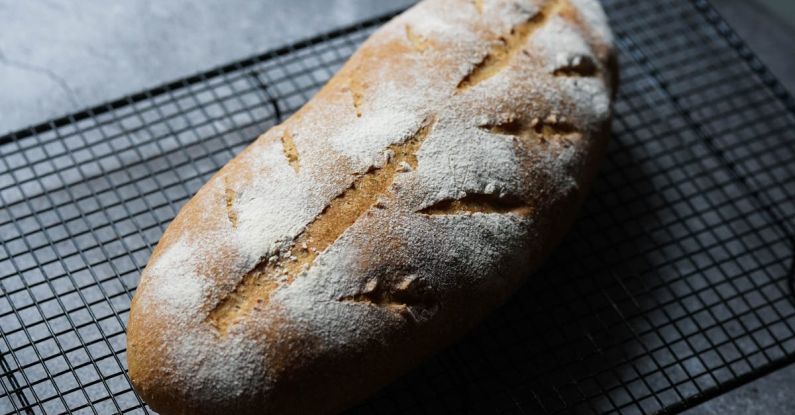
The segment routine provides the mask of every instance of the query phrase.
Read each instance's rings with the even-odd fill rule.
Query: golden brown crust
[[[181,209],[153,252],[133,300],[128,328],[128,369],[135,388],[153,408],[165,414],[332,413],[354,404],[464,333],[497,306],[541,263],[571,225],[604,151],[609,133],[610,107],[617,76],[609,30],[596,0],[426,0],[378,30],[310,102],[281,125],[269,130],[221,170]]]

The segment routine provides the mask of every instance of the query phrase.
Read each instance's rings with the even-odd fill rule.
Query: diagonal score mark
[[[394,154],[382,167],[372,167],[366,172],[357,176],[351,186],[329,203],[323,211],[295,238],[287,255],[271,257],[262,261],[242,277],[236,288],[220,301],[207,317],[207,321],[223,334],[241,317],[248,314],[251,310],[265,305],[271,294],[279,285],[291,283],[304,270],[311,266],[317,256],[330,246],[352,225],[377,202],[379,198],[390,188],[396,174],[407,164],[413,168],[417,166],[417,152],[435,124],[436,118],[432,116],[426,119],[418,130],[403,143],[391,145],[387,148]]]
[[[388,309],[416,322],[429,318],[439,310],[438,297],[434,289],[423,280],[415,275],[391,275],[387,274],[369,280],[359,292],[341,297],[337,300],[342,302]]]
[[[479,14],[483,14],[484,7],[483,0],[474,0],[474,5],[478,13]]]
[[[225,208],[227,213],[227,217],[233,229],[237,227],[237,215],[234,204],[236,196],[236,192],[230,187],[225,183]]]
[[[419,213],[427,215],[454,215],[480,213],[488,214],[492,213],[501,214],[513,214],[521,216],[527,216],[532,212],[532,208],[524,201],[515,197],[501,197],[495,194],[468,194],[464,197],[459,199],[445,199],[434,204],[419,211]]]
[[[364,99],[364,91],[366,85],[359,79],[358,75],[355,75],[350,79],[348,88],[350,91],[353,104],[356,116],[358,118],[362,117],[362,107]]]
[[[563,8],[565,0],[550,0],[545,3],[537,13],[525,21],[513,27],[509,34],[500,37],[498,44],[462,79],[457,86],[457,91],[464,91],[490,78],[500,72],[524,46],[531,34],[545,23],[549,17],[556,14]]]
[[[281,137],[282,148],[286,159],[295,172],[298,173],[300,169],[299,155],[292,134],[286,127]]]
[[[412,46],[416,51],[421,52],[425,51],[428,47],[428,39],[415,33],[410,25],[406,25],[405,28],[406,36]]]
[[[553,76],[560,77],[592,77],[598,75],[598,67],[595,61],[590,56],[583,55],[579,56],[572,57],[568,62],[558,67],[553,71]]]
[[[575,125],[567,121],[565,117],[559,117],[555,114],[551,114],[543,119],[538,118],[518,117],[501,123],[481,125],[480,128],[496,134],[512,136],[517,138],[523,142],[529,142],[534,139],[543,143],[550,139],[576,139],[582,135]]]

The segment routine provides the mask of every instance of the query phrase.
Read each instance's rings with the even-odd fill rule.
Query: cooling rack
[[[795,213],[795,111],[794,101],[704,0],[604,0],[617,38],[622,76],[608,157],[573,232],[540,271],[507,303],[468,336],[353,409],[351,413],[644,413],[676,412],[795,361],[795,309],[790,284],[793,273],[793,220]],[[132,390],[126,373],[125,326],[139,274],[163,230],[179,209],[207,178],[256,136],[300,107],[390,14],[0,137],[0,413],[153,413]]]

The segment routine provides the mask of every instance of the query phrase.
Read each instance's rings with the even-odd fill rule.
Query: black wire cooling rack
[[[795,212],[795,103],[704,0],[605,0],[620,50],[622,80],[609,155],[575,229],[541,272],[534,276],[512,300],[462,340],[354,409],[353,413],[641,413],[676,412],[795,360],[795,304],[788,284],[793,275],[793,220]],[[206,72],[0,138],[0,413],[152,413],[132,390],[126,372],[125,325],[139,274],[161,233],[177,211],[207,178],[256,136],[301,106],[379,24],[391,17],[386,16]]]

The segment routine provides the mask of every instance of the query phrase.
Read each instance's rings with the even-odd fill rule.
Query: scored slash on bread
[[[550,0],[542,5],[540,9],[525,20],[512,27],[508,33],[501,35],[496,43],[484,57],[458,84],[458,91],[463,91],[497,74],[510,62],[514,55],[524,50],[526,41],[535,30],[543,25],[549,17],[556,14],[566,4],[566,0]],[[481,1],[479,8],[483,7]]]
[[[435,117],[430,115],[410,138],[402,143],[390,146],[388,150],[390,155],[382,166],[375,166],[357,177],[348,189],[331,201],[326,207],[293,241],[287,255],[266,258],[243,276],[235,289],[220,301],[207,317],[207,321],[223,333],[234,321],[247,313],[252,307],[261,306],[269,299],[271,291],[278,287],[279,283],[289,284],[350,226],[363,214],[375,205],[378,199],[392,184],[394,176],[399,172],[401,164],[406,163],[414,169],[417,165],[416,153],[435,124]],[[289,154],[289,147],[285,145],[285,152]]]
[[[166,230],[144,271],[132,305],[128,330],[128,369],[135,388],[152,407],[164,414],[333,413],[352,405],[462,335],[508,297],[563,237],[588,189],[607,142],[617,71],[610,30],[597,0],[425,0],[391,21],[373,34],[331,80],[299,111],[261,136],[210,179],[184,207]]]

